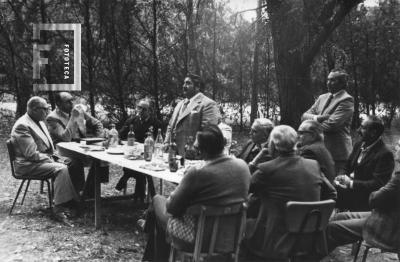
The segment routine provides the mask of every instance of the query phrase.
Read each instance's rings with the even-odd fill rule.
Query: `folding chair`
[[[182,255],[182,262],[186,256],[193,258],[193,262],[198,262],[201,258],[213,256],[221,254],[226,255],[231,255],[235,261],[238,261],[239,249],[245,230],[247,204],[243,202],[241,203],[220,207],[216,206],[207,206],[201,205],[190,207],[186,213],[197,217],[197,224],[194,247],[183,246],[172,238],[169,262],[175,261],[175,253],[178,252]]]
[[[289,253],[290,260],[294,261],[297,259],[308,259],[319,258],[328,254],[328,250],[326,241],[325,230],[332,212],[335,206],[335,200],[324,200],[326,201],[306,202],[289,201],[286,206],[286,226],[290,235],[294,236],[294,243],[290,252]]]
[[[31,181],[31,180],[35,180],[48,183],[47,184],[48,191],[49,205],[50,209],[52,209],[52,198],[53,194],[52,179],[55,176],[51,173],[50,173],[46,176],[38,178],[33,176],[25,175],[23,177],[17,176],[16,177],[14,164],[15,158],[15,154],[13,145],[11,139],[10,139],[6,142],[9,155],[12,176],[16,179],[22,180],[11,208],[9,212],[9,215],[11,215],[14,207],[25,182],[27,181],[27,183],[23,197],[21,203],[22,206]]]

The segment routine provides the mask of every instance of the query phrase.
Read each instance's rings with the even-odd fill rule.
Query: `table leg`
[[[95,202],[95,228],[98,229],[101,227],[101,185],[100,178],[98,174],[99,170],[100,161],[96,160],[93,161],[96,161],[94,166],[95,166],[94,186],[95,186],[94,190]]]
[[[160,195],[163,195],[163,179],[160,178],[159,181],[159,187]]]

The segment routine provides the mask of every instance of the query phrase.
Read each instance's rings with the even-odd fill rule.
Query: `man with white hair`
[[[67,166],[62,163],[55,162],[53,158],[53,153],[55,150],[53,142],[51,137],[44,122],[49,110],[49,106],[44,98],[36,96],[30,98],[27,104],[27,113],[18,119],[14,125],[11,132],[11,137],[15,152],[16,159],[15,162],[15,172],[17,176],[23,177],[25,175],[41,177],[46,176],[50,173],[54,173],[54,201],[57,209],[62,206],[68,204],[68,207],[77,207],[76,201],[79,201],[79,197],[75,190],[70,178]]]
[[[285,206],[288,201],[317,201],[330,198],[336,198],[336,192],[334,188],[324,176],[321,172],[318,163],[314,160],[304,158],[295,154],[294,148],[297,141],[297,133],[292,127],[285,125],[281,125],[274,128],[270,135],[270,144],[269,149],[274,159],[258,165],[258,169],[252,176],[250,187],[250,191],[261,198],[261,206],[257,219],[248,219],[248,231],[246,234],[246,246],[250,253],[268,260],[281,259],[287,259],[288,253],[292,246],[294,241],[288,233],[285,223]]]
[[[242,150],[237,156],[237,157],[242,159],[249,164],[251,171],[255,170],[256,164],[264,162],[270,160],[271,158],[268,151],[268,139],[271,132],[274,127],[274,125],[272,121],[266,118],[259,118],[255,119],[251,127],[250,134],[251,139],[245,145]]]

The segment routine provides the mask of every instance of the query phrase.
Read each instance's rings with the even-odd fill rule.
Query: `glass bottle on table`
[[[152,125],[149,129],[149,130],[147,133],[147,137],[144,142],[144,157],[145,161],[151,161],[154,149],[154,141],[152,133],[153,133],[153,129]]]
[[[154,144],[154,148],[153,159],[156,161],[162,162],[163,160],[163,147],[164,143],[163,138],[161,132],[161,128],[159,128],[157,132],[157,136],[155,141]]]
[[[117,147],[119,143],[119,137],[118,132],[115,127],[115,124],[111,124],[110,126],[111,128],[109,132],[109,147]]]
[[[131,123],[130,128],[130,130],[127,135],[127,144],[125,146],[124,154],[127,156],[132,156],[134,153],[135,135],[134,131],[133,130],[133,126]]]
[[[175,132],[174,132],[171,139],[170,146],[169,144],[168,160],[170,172],[175,172],[178,170],[177,155],[177,150],[178,148],[176,142],[176,136]]]

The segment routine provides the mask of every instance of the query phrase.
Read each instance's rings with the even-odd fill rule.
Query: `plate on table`
[[[121,149],[123,148],[108,148],[106,151],[106,153],[110,154],[121,155],[119,154],[124,154],[123,150]]]
[[[125,155],[124,157],[129,160],[142,160],[144,159],[143,156],[144,155]]]
[[[105,151],[105,148],[102,146],[90,146],[90,149],[88,150],[93,151]]]
[[[87,145],[79,145],[79,147],[85,150],[89,150],[91,148]]]

